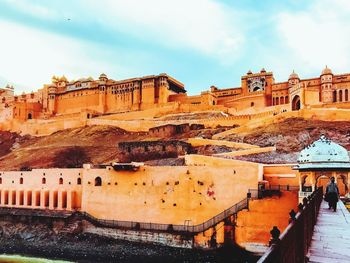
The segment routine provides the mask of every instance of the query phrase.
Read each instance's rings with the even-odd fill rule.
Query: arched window
[[[272,105],[275,105],[275,98],[273,97],[272,101]]]
[[[254,105],[254,102],[251,102],[251,107],[255,106]]]
[[[281,104],[279,102],[279,97],[276,97],[276,105],[277,105]]]
[[[23,178],[21,176],[20,180],[20,184],[23,184]]]
[[[80,185],[81,185],[81,178],[78,178],[77,180],[77,184]]]
[[[32,119],[32,113],[29,113],[28,115],[28,119]]]
[[[42,184],[46,184],[46,178],[42,178]]]
[[[339,90],[339,102],[342,102],[343,100],[343,94],[342,90]]]
[[[348,89],[346,89],[345,92],[345,101],[348,101]]]
[[[287,96],[285,96],[285,102],[286,104],[289,103],[289,97]]]
[[[337,102],[337,93],[334,89],[333,94],[333,102]]]
[[[63,178],[59,178],[59,183],[60,185],[63,184]]]
[[[280,104],[284,104],[285,102],[284,101],[284,97],[280,97]]]
[[[0,176],[0,184],[2,184],[2,178]]]
[[[101,177],[96,177],[95,180],[95,186],[101,186],[102,185],[102,181]]]

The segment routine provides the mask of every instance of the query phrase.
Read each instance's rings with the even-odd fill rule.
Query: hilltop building
[[[259,73],[253,73],[249,70],[246,75],[241,77],[241,86],[239,87],[220,89],[214,86],[208,91],[203,92],[198,96],[187,97],[183,94],[169,96],[171,101],[180,101],[189,103],[200,104],[206,103],[212,105],[223,105],[229,108],[234,108],[239,111],[251,108],[261,109],[267,107],[279,105],[290,105],[290,110],[298,110],[304,107],[312,105],[318,105],[349,101],[349,94],[350,74],[346,74],[334,75],[332,71],[326,66],[322,71],[318,77],[305,79],[301,79],[297,73],[293,71],[290,75],[287,81],[276,83],[272,72],[268,72],[263,68]]]
[[[344,74],[334,75],[330,68],[325,67],[317,78],[301,79],[298,74],[293,71],[286,82],[276,82],[272,72],[268,72],[264,69],[257,73],[247,72],[247,74],[241,77],[241,86],[237,87],[220,89],[214,86],[198,95],[194,96],[187,96],[186,91],[183,84],[165,73],[161,74],[123,80],[117,80],[109,79],[104,73],[96,80],[91,77],[70,81],[64,76],[60,77],[53,76],[51,84],[45,84],[41,90],[27,94],[13,95],[13,87],[8,87],[0,90],[2,96],[1,101],[2,108],[9,107],[13,110],[11,118],[23,121],[30,119],[47,119],[54,116],[67,115],[84,112],[88,118],[99,115],[157,108],[174,103],[189,105],[220,106],[231,109],[231,112],[242,112],[251,110],[262,111],[269,107],[284,105],[290,110],[298,110],[305,107],[314,106],[330,105],[349,101],[350,74]]]

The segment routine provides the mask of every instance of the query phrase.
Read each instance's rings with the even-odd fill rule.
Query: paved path
[[[338,208],[336,212],[328,209],[328,204],[323,199],[321,206],[316,225],[314,231],[308,255],[309,259],[309,262],[330,263],[336,262],[339,263],[350,263],[350,214],[342,202],[338,202]]]

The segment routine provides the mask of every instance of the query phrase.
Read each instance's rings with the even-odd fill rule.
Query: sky
[[[133,0],[0,0],[0,87],[4,87],[7,83],[14,85],[16,93],[35,91],[50,82],[53,75],[65,75],[69,80],[91,76],[97,79],[101,72],[116,80],[155,74],[166,73],[184,83],[189,95],[198,94],[213,85],[221,88],[236,87],[240,86],[240,79],[249,69],[256,73],[263,68],[274,73],[276,82],[286,81],[290,73],[294,70],[303,78],[319,76],[326,64],[335,74],[350,72],[350,0],[288,0],[284,1],[270,0],[149,0],[145,1]]]

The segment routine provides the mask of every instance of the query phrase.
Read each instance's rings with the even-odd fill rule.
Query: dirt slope
[[[117,146],[118,142],[131,141],[156,140],[185,140],[190,137],[195,137],[199,136],[209,138],[214,134],[224,131],[225,128],[194,130],[176,135],[171,138],[152,138],[145,132],[129,132],[117,127],[109,126],[88,126],[79,128],[68,129],[54,133],[48,136],[38,137],[22,137],[15,133],[4,132],[0,132],[0,166],[0,170],[23,170],[31,168],[42,168],[57,167],[57,162],[58,156],[70,149],[78,147],[83,151],[94,165],[110,163],[117,160],[120,155]],[[63,160],[61,167],[67,167]]]
[[[291,118],[281,122],[267,126],[263,126],[249,132],[242,134],[234,135],[230,135],[225,138],[226,140],[242,142],[262,146],[276,146],[277,150],[275,153],[270,153],[258,154],[236,158],[239,159],[269,163],[282,163],[286,162],[290,163],[296,161],[298,153],[309,144],[318,139],[321,134],[325,134],[328,138],[350,150],[350,122],[330,122],[314,120],[307,120],[300,118]]]

